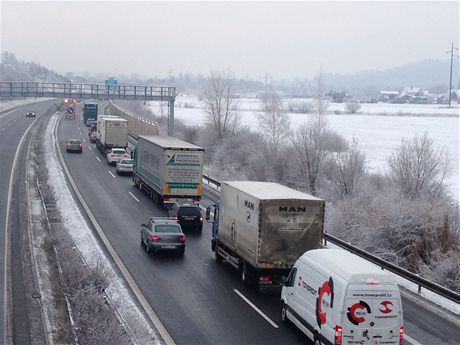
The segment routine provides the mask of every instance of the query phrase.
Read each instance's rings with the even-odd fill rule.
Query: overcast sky
[[[291,2],[116,2],[15,2],[1,1],[1,50],[13,52],[19,59],[38,63],[62,73],[67,71],[117,73],[166,76],[170,69],[173,74],[186,71],[206,74],[213,69],[231,68],[238,77],[262,78],[266,72],[276,78],[312,77],[322,68],[325,72],[340,73],[353,73],[368,69],[382,70],[425,59],[446,59],[452,40],[458,47],[459,35],[459,2]]]

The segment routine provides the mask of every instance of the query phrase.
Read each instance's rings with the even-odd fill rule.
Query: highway
[[[1,290],[0,297],[0,342],[5,343],[8,338],[4,338],[9,334],[11,340],[18,344],[25,344],[30,343],[32,335],[37,336],[36,332],[40,333],[40,322],[28,316],[32,313],[39,313],[38,306],[31,299],[30,295],[33,288],[33,281],[28,279],[30,271],[30,261],[23,257],[24,243],[27,243],[27,238],[24,239],[22,230],[27,229],[24,214],[24,210],[21,206],[22,197],[24,192],[25,166],[25,155],[30,133],[43,116],[51,110],[55,111],[55,101],[40,101],[42,102],[17,107],[0,113],[0,222],[0,286]],[[26,111],[36,111],[37,118],[25,117]],[[8,281],[11,281],[11,293],[5,295]],[[7,309],[4,303],[10,303]],[[6,221],[7,214],[9,220],[8,225]],[[6,253],[12,253],[7,258]],[[5,332],[8,326],[9,331]]]
[[[141,192],[135,188],[130,177],[116,176],[114,167],[109,167],[104,158],[88,140],[86,128],[81,121],[60,119],[58,131],[59,144],[70,172],[85,200],[108,238],[151,306],[177,344],[305,344],[309,340],[294,327],[281,324],[279,308],[279,296],[259,295],[256,290],[242,285],[235,271],[229,265],[216,263],[210,247],[210,224],[205,225],[202,234],[186,233],[188,237],[186,252],[184,257],[162,254],[148,256],[140,243],[140,224],[152,216],[167,216],[166,211],[157,207]],[[406,330],[414,344],[457,344],[460,337],[460,327],[444,320],[434,311],[426,309],[404,298],[403,305]],[[83,138],[85,142],[83,154],[66,154],[63,143],[70,138]],[[210,201],[205,199],[201,204],[206,205]]]

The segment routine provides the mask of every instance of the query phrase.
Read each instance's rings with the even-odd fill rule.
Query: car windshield
[[[112,153],[115,154],[125,154],[125,150],[121,149],[115,149],[117,150],[112,150]]]
[[[79,144],[82,142],[79,140],[70,140],[69,143],[72,144]]]
[[[187,216],[196,216],[201,215],[201,212],[199,208],[194,206],[191,206],[185,207],[184,206],[179,209],[179,214]]]
[[[181,228],[177,225],[171,225],[165,224],[167,225],[157,225],[155,228],[155,232],[158,233],[175,233],[179,234],[182,233]]]
[[[134,160],[130,159],[125,159],[127,160],[122,160],[121,163],[124,164],[134,164]]]

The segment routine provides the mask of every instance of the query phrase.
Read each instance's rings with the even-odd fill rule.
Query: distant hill
[[[356,96],[374,94],[381,90],[393,90],[400,91],[406,86],[422,87],[420,88],[436,93],[444,93],[448,89],[450,69],[450,60],[425,60],[382,71],[365,71],[351,75],[337,75],[331,74],[327,75],[327,83],[329,88],[339,91],[345,91]],[[459,81],[459,75],[458,60],[454,60],[453,79],[454,88],[460,88]]]
[[[5,81],[25,81],[48,82],[70,82],[69,79],[36,63],[20,61],[16,58],[14,54],[8,52],[4,52],[1,54],[0,73],[0,80]]]

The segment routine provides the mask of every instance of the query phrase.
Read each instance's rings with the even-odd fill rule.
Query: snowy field
[[[348,140],[357,139],[360,147],[366,155],[368,166],[372,172],[385,172],[387,157],[400,145],[403,138],[411,138],[415,135],[420,135],[427,131],[436,146],[445,148],[448,152],[451,163],[451,171],[447,179],[448,188],[452,195],[459,200],[459,155],[460,135],[459,130],[460,108],[448,108],[444,105],[388,104],[377,103],[379,104],[363,104],[358,114],[352,115],[343,114],[339,115],[334,114],[334,108],[344,112],[344,104],[330,104],[328,117],[331,127]],[[198,98],[189,96],[178,96],[176,99],[175,118],[180,120],[189,125],[203,125],[206,120],[202,105]],[[239,106],[243,124],[255,131],[259,128],[256,114],[259,104],[257,99],[239,99]],[[310,116],[305,114],[288,113],[291,123],[291,129],[295,130]],[[160,114],[158,102],[151,102],[150,106],[156,114]],[[285,103],[296,101],[288,98]]]

